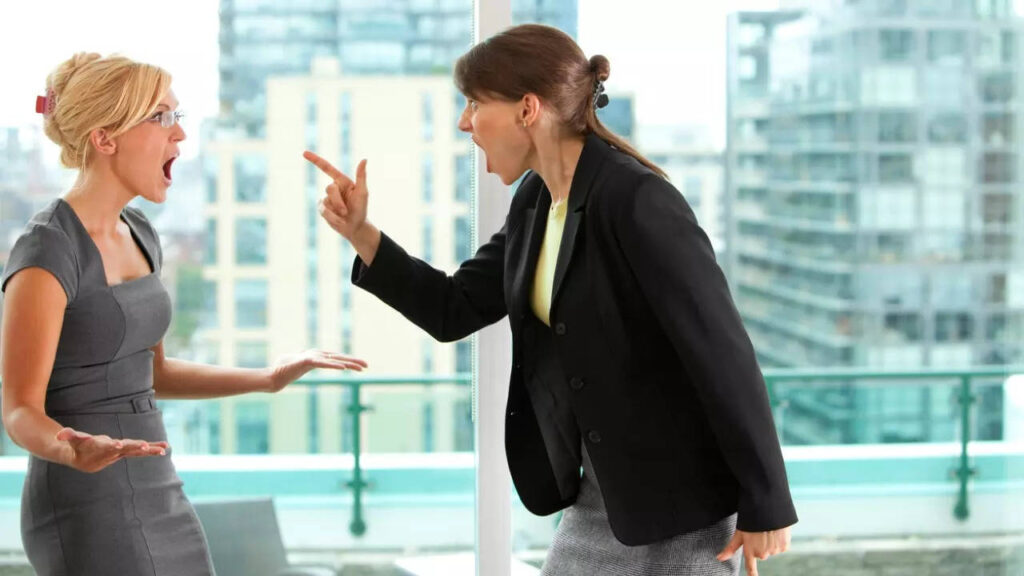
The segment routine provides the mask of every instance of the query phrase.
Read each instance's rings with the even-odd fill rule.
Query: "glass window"
[[[345,90],[339,97],[341,141],[341,153],[340,162],[342,167],[347,167],[352,166],[351,146],[352,126],[352,121],[351,114],[352,108],[351,93]]]
[[[598,110],[597,115],[601,122],[612,132],[628,140],[632,139],[633,135],[634,113],[633,99],[631,95],[613,94],[610,98],[608,105]]]
[[[1012,73],[1008,72],[1001,72],[983,75],[978,79],[979,93],[982,102],[987,103],[1010,103],[1015,97],[1015,81]]]
[[[239,218],[236,223],[236,263],[245,265],[267,264],[266,254],[267,250],[267,222],[265,218]]]
[[[966,185],[968,176],[968,168],[967,153],[964,148],[952,146],[935,146],[927,147],[923,155],[923,166],[920,172],[920,178],[923,183],[932,187],[958,187]]]
[[[236,323],[236,328],[267,328],[267,316],[268,282],[263,279],[248,279],[235,281]]]
[[[434,373],[434,342],[428,339],[426,339],[421,342],[421,372],[426,375]]]
[[[217,201],[217,195],[219,175],[219,170],[218,155],[210,153],[205,155],[202,160],[203,172],[203,183],[206,194],[206,200],[207,204],[215,204]]]
[[[433,160],[433,153],[428,151],[423,153],[421,165],[422,169],[422,194],[423,202],[428,205],[433,202],[434,179]]]
[[[1015,199],[1013,195],[1000,193],[984,194],[981,199],[981,212],[983,225],[987,228],[991,226],[997,228],[1012,225],[1015,219]]]
[[[219,320],[217,302],[217,282],[209,280],[202,280],[201,285],[201,310],[199,316],[199,328],[214,328],[219,326]]]
[[[456,360],[455,371],[458,374],[469,374],[472,370],[472,342],[467,338],[456,343],[456,352],[455,356]]]
[[[981,169],[982,177],[982,181],[986,183],[1010,183],[1016,181],[1016,155],[1009,153],[986,153],[982,155],[982,164]]]
[[[958,191],[936,190],[926,190],[923,199],[922,224],[925,229],[940,230],[962,231],[966,225],[965,197],[963,193]]]
[[[433,246],[434,242],[433,235],[433,216],[429,215],[423,215],[421,231],[422,259],[428,263],[433,260]]]
[[[908,66],[885,65],[887,66],[866,67],[861,70],[861,102],[867,106],[916,106],[920,104],[917,92],[917,71],[914,67]]]
[[[948,143],[965,143],[967,136],[967,122],[964,114],[950,112],[933,115],[929,120],[928,127],[928,135],[929,141],[937,144]]]
[[[422,410],[422,435],[423,441],[422,452],[427,453],[434,452],[434,440],[435,428],[434,423],[435,411],[434,404],[428,400],[423,403]]]
[[[977,37],[977,64],[982,67],[993,67],[1012,64],[1016,61],[1016,36],[1012,31],[998,30],[979,30]]]
[[[235,415],[237,435],[237,443],[236,452],[240,454],[265,454],[269,452],[269,404],[265,401],[246,400],[235,403]]]
[[[923,326],[923,321],[919,313],[896,312],[885,314],[885,326],[887,338],[893,341],[906,342],[918,342],[922,340]]]
[[[917,126],[916,117],[913,113],[905,112],[883,112],[878,115],[878,136],[879,142],[888,143],[905,143],[917,141]]]
[[[241,341],[237,343],[236,352],[236,366],[244,368],[262,368],[267,366],[267,341]]]
[[[931,62],[942,64],[963,64],[966,54],[966,33],[961,30],[933,30],[928,32],[928,57]]]
[[[964,76],[961,68],[941,67],[934,67],[924,70],[925,92],[925,98],[927,103],[934,106],[944,108],[962,108],[964,101]]]
[[[983,143],[988,146],[999,147],[1008,145],[1015,140],[1015,115],[1011,113],[991,113],[983,116],[983,122],[981,127]]]
[[[941,312],[935,315],[935,340],[938,342],[958,342],[970,340],[973,336],[974,319],[970,314],[962,312]]]
[[[433,140],[434,129],[433,112],[433,95],[430,93],[425,93],[422,95],[423,133],[423,139],[425,142],[429,142]]]
[[[455,259],[458,264],[469,259],[472,255],[473,249],[471,232],[471,228],[468,216],[457,216],[455,220]]]
[[[884,29],[879,31],[879,59],[887,62],[908,60],[913,56],[914,48],[914,35],[912,30],[888,30]]]
[[[251,203],[266,202],[266,158],[261,154],[247,154],[235,157],[235,197],[238,202]]]
[[[455,193],[454,195],[456,202],[468,202],[472,186],[472,159],[473,157],[471,153],[460,154],[455,156]]]
[[[902,183],[914,181],[913,156],[908,154],[879,154],[878,171],[878,181],[881,183]]]
[[[208,218],[206,222],[206,231],[204,239],[204,264],[213,265],[217,263],[217,220],[213,218]]]

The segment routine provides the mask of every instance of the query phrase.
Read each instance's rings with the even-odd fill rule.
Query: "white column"
[[[504,414],[511,363],[511,337],[507,321],[502,321],[477,333],[474,387],[476,391],[476,455],[477,459],[476,478],[476,575],[481,576],[511,576],[511,515],[510,492],[511,481],[504,449]],[[484,155],[476,150],[477,193],[475,199],[477,211],[477,241],[487,239],[502,226],[509,208],[510,196],[508,189],[495,175],[487,173]],[[474,5],[475,43],[485,39],[511,25],[511,0],[475,0]]]

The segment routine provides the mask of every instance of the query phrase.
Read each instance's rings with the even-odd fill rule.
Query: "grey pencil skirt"
[[[739,554],[725,562],[718,561],[716,557],[730,541],[735,531],[736,515],[732,515],[704,528],[652,544],[634,547],[623,545],[613,536],[599,486],[590,471],[592,467],[584,445],[583,452],[583,464],[584,472],[577,501],[564,512],[541,572],[541,576],[737,576],[740,568]]]

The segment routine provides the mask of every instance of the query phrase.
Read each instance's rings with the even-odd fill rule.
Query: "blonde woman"
[[[2,421],[11,439],[31,453],[22,499],[22,538],[28,558],[39,575],[205,575],[213,573],[203,532],[172,464],[164,426],[153,398],[210,398],[250,392],[276,392],[314,368],[361,370],[364,361],[314,350],[286,358],[273,368],[242,370],[201,365],[165,357],[161,341],[170,323],[171,301],[159,278],[163,262],[158,235],[143,213],[126,205],[137,196],[158,203],[165,201],[180,143],[185,139],[169,74],[162,69],[123,58],[80,53],[60,65],[47,79],[47,94],[37,101],[47,136],[61,148],[61,163],[79,171],[77,181],[67,193],[34,216],[12,250],[3,274]]]

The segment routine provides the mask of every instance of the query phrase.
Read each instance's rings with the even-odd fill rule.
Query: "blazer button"
[[[567,330],[566,331],[566,327],[564,323],[560,322],[556,324],[555,329],[555,333],[558,335],[565,335]]]
[[[592,443],[596,444],[601,442],[601,437],[598,431],[594,430],[588,432],[588,438]]]
[[[584,387],[585,383],[583,379],[579,377],[573,377],[570,381],[570,386],[572,390],[577,391],[581,390]]]

